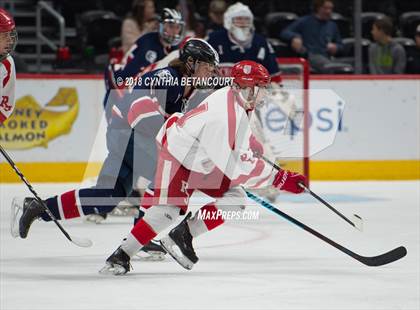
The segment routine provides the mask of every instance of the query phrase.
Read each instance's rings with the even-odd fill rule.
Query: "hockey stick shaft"
[[[372,257],[368,257],[362,256],[352,251],[332,240],[315,230],[294,218],[276,208],[276,207],[265,201],[256,195],[245,190],[248,197],[264,207],[282,217],[306,231],[317,237],[323,241],[329,244],[342,252],[364,264],[370,266],[379,266],[387,264],[395,261],[402,258],[407,254],[407,250],[401,246],[388,252],[381,255]]]
[[[57,220],[50,210],[48,208],[45,202],[39,197],[37,193],[32,186],[26,179],[22,172],[19,170],[14,162],[8,154],[0,144],[0,151],[15,172],[25,184],[36,199],[43,207],[48,215],[51,219],[57,226],[68,240],[76,244],[78,246],[80,242],[79,242],[70,236],[68,233]],[[90,240],[85,242],[82,241],[82,243],[87,243],[85,244],[91,243]]]
[[[360,229],[354,222],[347,218],[347,217],[337,210],[331,205],[315,193],[308,188],[305,184],[301,183],[299,183],[300,188],[301,187],[313,197],[323,204],[348,223],[354,227],[358,229]],[[276,169],[280,171],[281,170],[282,170],[278,165],[271,161],[267,158],[263,156],[262,155],[262,159],[271,165]],[[358,215],[357,217],[361,219]]]

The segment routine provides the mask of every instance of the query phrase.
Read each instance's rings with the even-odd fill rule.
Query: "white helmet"
[[[253,37],[254,31],[254,17],[250,9],[247,5],[242,4],[240,1],[228,7],[228,8],[224,14],[224,26],[233,37],[237,41],[242,45],[245,45],[251,41]],[[247,17],[251,20],[248,27],[239,27],[233,23],[233,19],[237,17]]]

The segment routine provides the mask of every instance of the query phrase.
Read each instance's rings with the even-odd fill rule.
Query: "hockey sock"
[[[70,219],[91,214],[103,214],[111,212],[119,202],[123,200],[125,196],[124,192],[113,189],[89,188],[77,190],[72,190],[46,200],[47,206],[56,218],[60,220],[65,219]],[[51,220],[47,214],[43,213],[41,217],[44,221],[49,221]]]
[[[194,238],[204,233],[212,230],[224,223],[221,213],[218,213],[218,210],[215,205],[213,203],[203,206],[188,222],[188,226],[191,234]]]
[[[70,191],[58,196],[55,196],[46,200],[47,207],[53,214],[57,219],[69,219],[81,216],[80,202],[78,205],[77,202],[78,198],[78,194],[76,190],[72,190]],[[44,221],[52,221],[45,211],[41,216]]]
[[[135,255],[143,246],[147,244],[158,234],[167,228],[178,218],[180,210],[177,206],[165,206],[157,205],[147,210],[143,218],[137,222],[121,246],[125,253],[126,253],[131,257]]]
[[[139,206],[138,214],[134,219],[134,225],[143,217],[147,209],[149,209],[152,205],[152,203],[154,195],[154,190],[149,188],[148,187],[144,193],[142,198],[141,199],[140,208]]]
[[[234,187],[224,192],[222,197],[217,198],[216,202],[208,204],[203,207],[188,221],[188,225],[191,233],[194,238],[204,233],[212,230],[224,223],[223,215],[223,211],[232,211],[236,212],[244,210],[247,200],[246,195],[242,188]]]

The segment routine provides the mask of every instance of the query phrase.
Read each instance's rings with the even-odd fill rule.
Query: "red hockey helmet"
[[[270,81],[270,75],[267,69],[262,65],[253,61],[245,60],[237,63],[232,67],[231,76],[233,77],[233,81],[237,88],[239,96],[244,105],[245,109],[254,109],[257,105],[261,103],[266,95],[265,89],[269,85]]]
[[[239,62],[235,64],[232,68],[231,74],[234,79],[235,83],[242,87],[267,86],[270,81],[270,75],[267,69],[262,65],[253,61],[245,60]]]
[[[8,32],[14,29],[15,28],[15,24],[13,19],[9,13],[5,10],[1,8],[0,9],[0,32]]]
[[[17,34],[15,24],[13,19],[11,15],[4,9],[0,8],[0,61],[7,57],[9,53],[13,51],[16,45],[17,41]]]

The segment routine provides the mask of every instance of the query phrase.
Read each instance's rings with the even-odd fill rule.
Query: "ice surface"
[[[243,309],[420,309],[419,284],[419,213],[420,181],[403,182],[313,182],[312,189],[325,198],[346,215],[359,214],[364,220],[364,233],[359,232],[309,196],[280,195],[276,201],[279,208],[361,255],[377,255],[401,245],[407,246],[408,256],[392,264],[381,267],[367,267],[349,257],[262,207],[251,206],[260,212],[259,220],[230,222],[195,241],[199,262],[192,271],[185,271],[170,258],[162,262],[132,261],[134,271],[122,277],[108,277],[97,274],[106,258],[116,248],[131,226],[131,218],[113,217],[98,226],[78,220],[63,222],[64,227],[73,235],[90,237],[95,244],[89,249],[75,247],[64,238],[53,223],[34,222],[27,240],[13,239],[9,232],[10,202],[15,195],[29,195],[23,184],[10,185],[0,184],[0,222],[1,226],[0,261],[0,309]],[[75,184],[34,184],[40,195],[45,197],[73,188]]]

